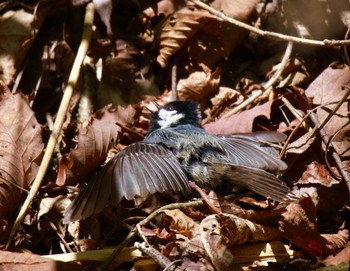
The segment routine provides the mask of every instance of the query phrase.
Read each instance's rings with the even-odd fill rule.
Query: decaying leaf
[[[234,264],[234,257],[228,248],[233,245],[248,242],[253,242],[273,240],[277,240],[282,237],[276,228],[255,224],[248,220],[240,218],[234,215],[221,214],[219,215],[211,215],[202,220],[201,225],[201,240],[206,252],[214,266],[219,270],[229,270]]]
[[[15,76],[21,66],[26,54],[34,40],[35,34],[40,27],[43,17],[41,20],[37,20],[34,15],[22,9],[15,11],[11,10],[2,15],[0,19],[0,36],[2,41],[0,47],[0,79],[4,81],[7,85],[14,82]]]
[[[340,100],[345,94],[350,85],[350,72],[349,67],[330,67],[323,71],[309,86],[305,91],[306,96],[312,99],[314,106],[321,105],[316,111],[319,122],[321,123],[326,119],[328,115],[336,106]],[[348,102],[344,102],[328,122],[324,129],[330,137],[334,137],[332,141],[338,153],[344,156],[350,156],[350,150],[349,129],[350,131]]]
[[[186,216],[183,212],[177,209],[173,210],[165,210],[164,213],[172,218],[172,221],[170,227],[171,230],[177,233],[179,233],[188,237],[191,238],[197,234],[198,234],[199,230],[199,225],[193,221],[190,217]]]
[[[298,201],[300,202],[292,203],[286,207],[286,211],[283,215],[283,220],[280,221],[280,229],[284,234],[286,238],[301,249],[312,255],[319,256],[329,255],[334,252],[334,250],[342,247],[346,244],[348,236],[341,233],[332,235],[323,235],[319,233],[316,220],[316,209],[310,197],[305,197]]]
[[[16,252],[0,251],[1,270],[21,270],[25,271],[36,270],[44,270],[71,271],[75,270],[80,271],[87,270],[87,267],[76,263],[65,263],[60,261],[56,261],[42,257],[41,256],[29,253],[18,253]]]
[[[212,15],[207,11],[196,8],[194,5],[188,5],[188,6],[178,11],[171,16],[160,26],[161,30],[159,39],[160,41],[160,51],[157,60],[162,67],[166,67],[168,65],[169,59],[174,54],[180,49],[182,45],[186,43],[198,30],[211,21],[215,21],[216,17]]]
[[[345,262],[350,263],[350,246],[348,243],[348,245],[335,255],[331,255],[326,258],[323,262],[324,264],[328,266],[331,265],[338,265]]]
[[[209,72],[201,71],[197,71],[190,74],[188,78],[179,80],[177,90],[180,99],[188,100],[187,99],[199,101],[209,95],[214,91],[215,91],[219,84],[220,80],[220,73],[221,69],[217,68],[214,72],[208,71]]]
[[[89,123],[86,127],[80,127],[77,139],[77,148],[70,151],[67,157],[62,157],[59,164],[57,183],[61,185],[71,183],[75,180],[78,180],[93,170],[95,166],[102,162],[106,157],[109,149],[115,144],[121,130],[118,124],[122,124],[133,123],[136,112],[132,105],[125,108],[119,107],[115,110],[111,111],[106,108],[96,113],[91,119]]]
[[[0,146],[0,175],[1,179],[0,188],[0,218],[4,218],[8,214],[15,210],[20,202],[21,198],[22,192],[18,187],[27,189],[33,181],[35,177],[42,157],[44,146],[42,139],[42,130],[35,117],[34,113],[29,107],[27,99],[21,93],[12,94],[5,85],[1,81],[0,86]]]
[[[324,165],[319,164],[317,161],[313,161],[312,163],[308,165],[306,170],[298,181],[297,184],[308,184],[312,183],[321,184],[325,186],[330,187],[334,184],[338,184],[338,181],[333,178],[330,174],[326,168],[326,166]]]

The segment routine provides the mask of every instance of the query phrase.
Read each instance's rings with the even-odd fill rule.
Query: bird
[[[177,99],[162,106],[157,105],[157,111],[152,111],[149,128],[144,140],[133,143],[118,153],[111,159],[77,196],[66,209],[63,221],[64,223],[84,219],[94,214],[101,212],[109,201],[114,206],[118,206],[123,199],[130,200],[140,197],[145,198],[151,194],[160,193],[167,193],[185,195],[191,193],[190,180],[194,181],[198,186],[207,189],[215,189],[227,183],[247,189],[278,202],[290,202],[296,199],[289,189],[276,175],[282,174],[287,168],[287,164],[278,158],[276,150],[265,142],[280,143],[287,137],[282,133],[271,131],[225,135],[216,135],[208,133],[200,126],[201,116],[198,103],[190,100],[181,101]]]

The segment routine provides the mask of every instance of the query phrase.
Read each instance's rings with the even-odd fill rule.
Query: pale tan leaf
[[[4,251],[0,251],[0,259],[1,265],[0,270],[23,271],[42,271],[46,270],[67,271],[73,271],[87,270],[87,268],[83,266],[76,263],[66,263],[45,258],[41,256],[33,254],[27,253],[21,253]]]
[[[201,241],[213,265],[219,270],[228,270],[227,267],[234,265],[234,258],[229,249],[229,247],[235,244],[241,244],[247,242],[252,242],[276,240],[281,239],[281,235],[276,228],[255,224],[248,220],[240,218],[234,215],[220,214],[218,215],[211,215],[202,220],[201,225]]]

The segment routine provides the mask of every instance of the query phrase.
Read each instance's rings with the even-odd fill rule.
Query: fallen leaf
[[[22,192],[19,187],[27,189],[33,181],[37,173],[42,157],[44,148],[44,144],[42,140],[42,132],[41,127],[36,120],[34,112],[30,108],[27,100],[22,94],[18,93],[12,94],[4,84],[0,81],[0,115],[2,116],[0,119],[0,173],[1,177],[0,190],[0,219],[5,217],[18,207],[20,203]]]
[[[326,266],[334,265],[338,265],[345,262],[350,262],[350,244],[348,243],[346,247],[345,247],[340,251],[334,255],[331,255],[326,258],[323,262]]]
[[[4,83],[8,85],[14,82],[18,67],[21,67],[25,57],[33,42],[35,35],[40,27],[43,19],[39,20],[35,18],[34,14],[28,12],[22,9],[17,10],[12,10],[8,11],[0,17],[0,36],[2,41],[0,47],[0,79],[4,81]]]
[[[91,119],[86,127],[80,127],[78,132],[77,143],[77,147],[71,150],[67,157],[64,156],[60,159],[58,171],[57,183],[60,185],[67,184],[71,184],[76,180],[80,179],[90,172],[100,163],[106,158],[109,150],[116,142],[121,130],[118,124],[126,125],[128,123],[133,123],[136,112],[132,105],[125,108],[119,107],[115,110],[110,110],[107,108],[97,112]]]
[[[186,215],[181,211],[177,209],[173,210],[165,210],[164,212],[167,216],[171,217],[172,221],[170,227],[171,230],[177,233],[179,233],[190,238],[191,238],[199,233],[199,225],[192,220],[191,218]]]
[[[313,104],[317,106],[321,105],[316,112],[319,122],[322,123],[328,116],[331,111],[337,106],[337,102],[343,97],[350,86],[350,72],[349,67],[330,67],[323,71],[308,87],[305,91],[306,96],[313,100]],[[343,102],[343,103],[334,115],[330,119],[324,128],[329,137],[335,136],[332,141],[338,153],[344,156],[350,156],[350,144],[349,135],[350,125],[348,124],[349,120],[349,115],[348,102]],[[322,149],[325,149],[324,144]]]
[[[220,82],[220,73],[221,69],[217,68],[214,72],[208,71],[196,71],[192,73],[185,79],[181,79],[179,80],[177,88],[179,99],[188,100],[188,99],[198,101],[202,100],[216,90]]]
[[[21,253],[4,251],[0,251],[1,270],[22,271],[27,271],[48,270],[63,271],[88,270],[88,267],[75,263],[65,263],[60,261],[56,261],[42,257],[38,255],[27,253]]]
[[[159,48],[160,46],[159,55],[157,58],[158,63],[163,67],[167,67],[170,57],[174,55],[190,38],[194,36],[196,32],[206,24],[211,21],[215,21],[217,20],[215,16],[210,14],[208,11],[202,10],[193,5],[188,5],[167,18],[159,27]]]
[[[236,265],[233,256],[228,248],[235,244],[239,244],[247,242],[254,242],[280,239],[281,235],[276,228],[255,224],[250,221],[238,217],[234,215],[221,214],[219,215],[211,215],[202,220],[201,225],[201,241],[203,244],[205,250],[211,261],[217,270],[234,270]]]
[[[324,165],[319,164],[317,161],[313,161],[312,163],[308,165],[301,178],[295,183],[298,184],[308,184],[312,183],[316,184],[320,184],[327,187],[331,187],[333,184],[337,184],[339,182],[333,178],[330,174],[326,168],[326,166]]]
[[[303,197],[297,202],[289,204],[286,209],[285,213],[282,214],[283,218],[280,222],[280,229],[284,236],[295,245],[307,253],[316,256],[324,256],[332,254],[337,249],[343,247],[346,243],[346,239],[343,234],[331,235],[333,236],[323,235],[319,233],[316,221],[316,209],[310,197]]]
[[[274,101],[270,101],[261,105],[257,105],[251,109],[238,113],[230,117],[224,119],[222,118],[208,124],[204,125],[204,129],[208,132],[214,134],[223,134],[244,133],[248,133],[253,131],[253,124],[255,119],[259,116],[263,116],[270,120],[271,114],[271,107]]]

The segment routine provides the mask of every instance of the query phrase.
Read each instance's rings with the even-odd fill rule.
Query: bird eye
[[[175,109],[174,108],[172,105],[168,105],[167,104],[166,109],[171,111]]]

